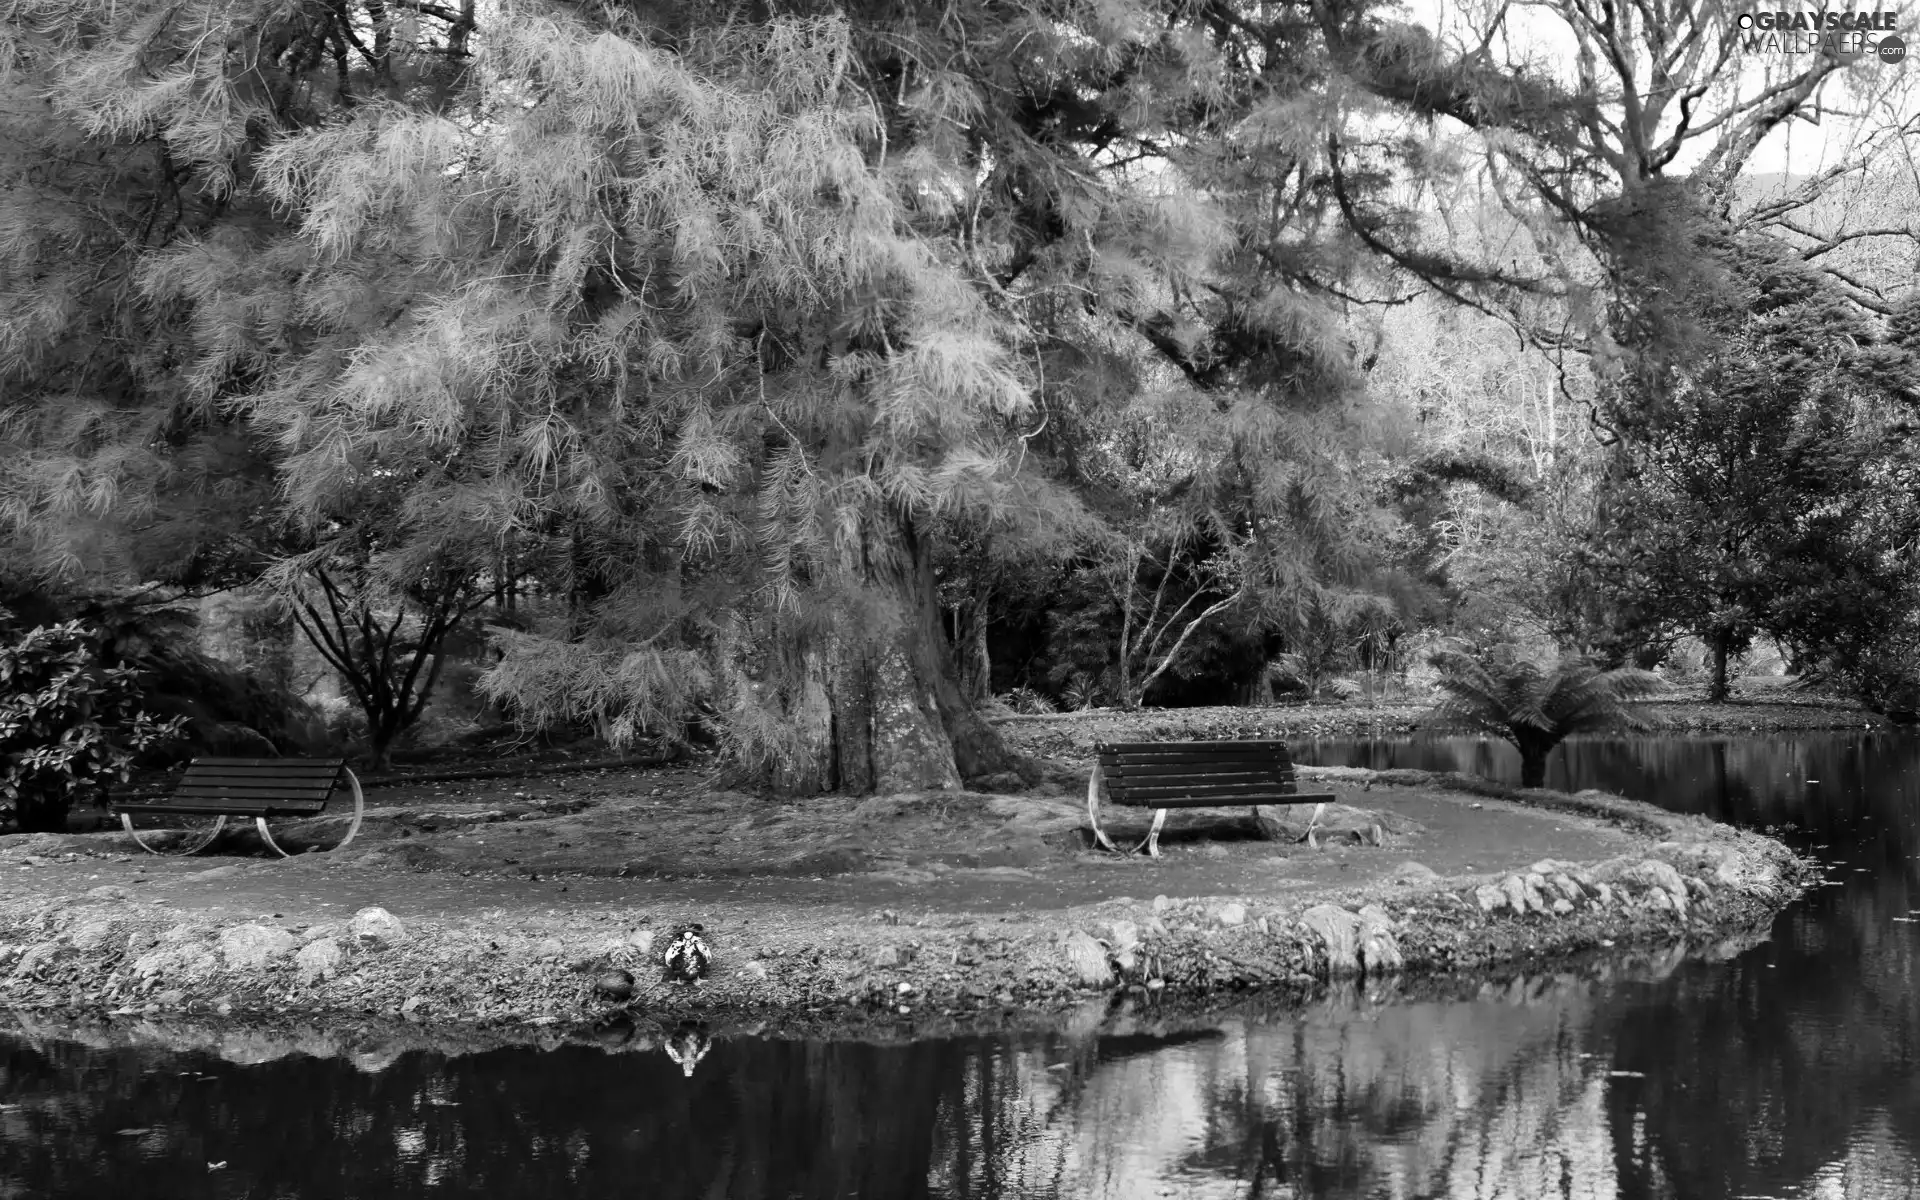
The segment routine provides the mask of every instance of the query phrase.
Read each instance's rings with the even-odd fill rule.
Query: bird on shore
[[[703,936],[705,927],[697,922],[681,927],[667,946],[662,960],[669,978],[681,982],[699,983],[706,976],[711,959],[711,952]]]

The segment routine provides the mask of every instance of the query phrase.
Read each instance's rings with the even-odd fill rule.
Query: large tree
[[[233,4],[16,0],[5,28],[0,86],[0,366],[12,401],[0,508],[18,545],[47,571],[163,572],[144,557],[173,512],[220,510],[219,447],[274,479],[278,519],[301,536],[349,537],[353,512],[376,513],[385,563],[419,565],[489,538],[538,564],[566,608],[506,646],[505,689],[562,650],[594,660],[592,705],[646,707],[695,655],[732,747],[791,790],[937,787],[1014,764],[958,685],[938,606],[936,539],[956,517],[1012,541],[1080,520],[1092,449],[1131,405],[1182,406],[1197,514],[1233,516],[1237,580],[1297,598],[1338,579],[1344,506],[1334,430],[1357,375],[1340,308],[1383,298],[1367,264],[1387,264],[1460,298],[1559,296],[1552,269],[1516,268],[1484,241],[1428,247],[1402,185],[1457,174],[1458,161],[1430,148],[1436,125],[1487,149],[1489,179],[1524,189],[1529,213],[1577,229],[1600,260],[1654,261],[1641,199],[1672,155],[1619,157],[1612,112],[1658,134],[1641,96],[1584,76],[1558,80],[1428,36],[1363,0],[1246,6],[1221,2],[776,5],[722,18],[699,6],[582,7],[522,0],[493,9],[330,0]],[[1820,84],[1822,69],[1777,94],[1725,108],[1726,163]],[[1686,126],[1692,87],[1714,84],[1727,60],[1682,48],[1650,85]]]

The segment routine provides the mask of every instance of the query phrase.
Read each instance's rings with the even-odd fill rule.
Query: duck
[[[681,982],[699,983],[706,977],[712,954],[703,936],[705,927],[698,923],[691,923],[680,928],[666,948],[662,960],[669,978]]]

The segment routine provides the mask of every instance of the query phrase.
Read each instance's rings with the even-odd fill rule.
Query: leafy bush
[[[97,666],[95,639],[79,621],[39,627],[10,643],[0,643],[0,794],[22,831],[60,831],[76,799],[102,793],[108,783],[125,778],[135,755],[179,737],[185,722],[178,718],[161,722],[141,708],[137,671]]]
[[[1003,696],[1002,700],[1017,713],[1031,715],[1049,714],[1057,711],[1056,706],[1043,694],[1029,687],[1017,686]]]
[[[1066,708],[1073,711],[1083,711],[1094,707],[1099,696],[1099,686],[1093,678],[1084,673],[1076,673],[1062,693],[1062,701]]]

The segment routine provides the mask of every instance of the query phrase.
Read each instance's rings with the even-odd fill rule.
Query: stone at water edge
[[[1508,905],[1518,914],[1524,915],[1529,909],[1524,881],[1517,874],[1509,876],[1498,885],[1506,899]]]
[[[1392,917],[1384,910],[1373,904],[1362,908],[1357,916],[1361,924],[1360,955],[1362,969],[1370,976],[1396,972],[1404,968],[1404,956],[1398,944]]]
[[[1098,941],[1083,931],[1075,930],[1065,940],[1064,950],[1068,968],[1077,982],[1085,986],[1108,986],[1112,981],[1112,970],[1106,950]]]
[[[1493,885],[1482,885],[1475,889],[1474,897],[1482,912],[1492,913],[1508,906],[1508,897],[1501,888]]]
[[[1221,907],[1216,913],[1216,918],[1222,925],[1237,926],[1244,924],[1247,918],[1247,910],[1244,904],[1232,902]]]
[[[1135,922],[1123,919],[1111,922],[1109,928],[1112,948],[1116,953],[1129,951],[1137,947],[1140,941],[1138,926]]]
[[[1360,948],[1362,925],[1359,918],[1337,905],[1323,904],[1309,909],[1300,916],[1301,924],[1319,937],[1327,953],[1329,974],[1335,977],[1355,975],[1361,972]]]
[[[1408,883],[1417,883],[1437,878],[1438,874],[1431,868],[1419,862],[1410,860],[1400,863],[1391,873],[1391,878]]]
[[[621,969],[606,972],[600,976],[595,985],[595,992],[600,998],[617,1001],[625,1001],[634,995],[636,987],[635,978],[631,972]]]
[[[258,969],[277,959],[293,952],[298,944],[298,940],[284,929],[252,923],[223,930],[218,939],[219,950],[229,969],[240,970]]]
[[[401,920],[382,907],[373,906],[362,909],[355,913],[350,926],[351,935],[362,945],[375,949],[384,949],[408,941],[409,934]]]
[[[338,969],[345,956],[343,949],[335,939],[329,937],[316,940],[301,948],[295,956],[295,964],[303,985],[310,985],[315,981],[330,978]]]
[[[1155,913],[1162,913],[1168,911],[1172,906],[1172,902],[1169,897],[1164,894],[1156,895],[1152,903],[1152,908]]]
[[[1689,900],[1688,890],[1684,879],[1674,867],[1658,859],[1649,858],[1635,864],[1622,874],[1621,879],[1651,884],[1653,890],[1664,894],[1667,902],[1659,907],[1670,907],[1683,915],[1687,912]]]

